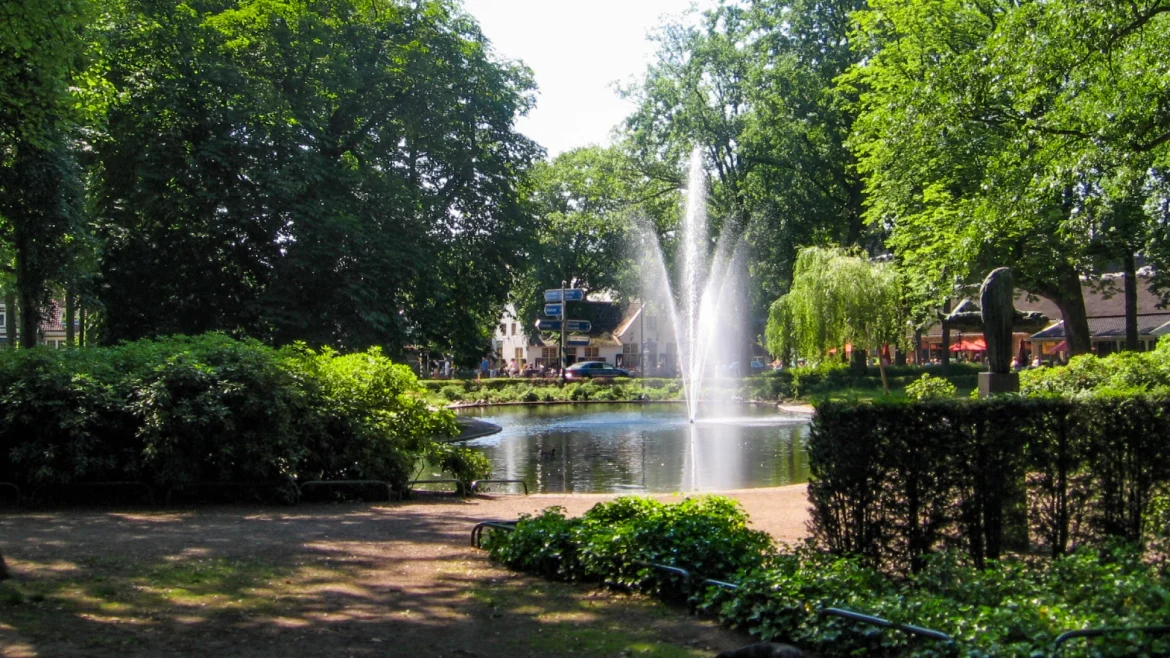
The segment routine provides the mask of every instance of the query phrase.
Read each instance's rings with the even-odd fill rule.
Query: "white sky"
[[[643,74],[657,47],[646,36],[662,23],[662,16],[680,16],[694,3],[702,10],[714,5],[713,0],[529,0],[464,0],[465,9],[478,20],[484,33],[502,58],[521,60],[533,70],[538,87],[537,107],[519,122],[519,130],[547,148],[550,158],[573,147],[610,143],[610,133],[633,109],[631,104],[618,98],[613,82],[625,84]]]

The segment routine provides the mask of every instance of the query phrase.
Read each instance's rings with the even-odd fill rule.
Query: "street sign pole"
[[[566,283],[563,279],[561,288],[562,318],[560,337],[560,375],[562,387],[565,382],[565,368],[566,364],[565,343],[565,327],[568,316],[567,311],[567,300],[565,292]]]

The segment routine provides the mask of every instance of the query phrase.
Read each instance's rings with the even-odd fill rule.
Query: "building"
[[[1106,275],[1102,280],[1093,282],[1083,281],[1082,288],[1093,351],[1103,356],[1121,349],[1125,341],[1125,303],[1121,275]],[[1013,337],[1013,351],[1025,355],[1030,359],[1038,356],[1047,361],[1067,359],[1069,354],[1062,315],[1056,304],[1046,298],[1027,294],[1021,290],[1016,299],[1016,308],[1022,311],[1038,311],[1050,319],[1050,324],[1039,332],[1017,332]],[[1139,277],[1137,308],[1139,331],[1139,350],[1152,349],[1160,336],[1170,332],[1170,309],[1159,309],[1160,297],[1149,290],[1149,277]],[[950,338],[951,351],[978,358],[983,349],[981,332],[952,330]],[[941,326],[936,324],[922,334],[921,353],[925,359],[940,358],[942,345]],[[955,349],[955,346],[965,347],[974,349]],[[960,305],[970,300],[960,300]]]
[[[641,372],[643,363],[650,364],[646,374],[658,376],[670,376],[675,372],[677,364],[677,350],[672,336],[670,341],[663,340],[669,333],[669,327],[644,303],[636,301],[627,305],[616,321],[594,321],[592,331],[587,335],[566,335],[566,364],[582,361],[600,361]],[[535,323],[536,318],[526,319],[517,318],[514,306],[508,304],[496,328],[494,340],[497,363],[502,367],[510,367],[514,364],[519,370],[535,370],[559,367],[559,337],[548,334],[530,340],[525,330],[527,324]],[[597,308],[604,306],[616,309],[616,304],[606,301],[592,301],[587,303]]]
[[[63,317],[64,313],[63,305],[54,301],[50,306],[46,315],[42,321],[37,343],[55,348],[60,348],[67,345],[67,332]],[[16,321],[15,317],[10,319],[5,303],[0,302],[0,347],[7,345],[8,321]],[[75,337],[80,326],[80,320],[74,319]],[[16,330],[19,337],[19,323]]]

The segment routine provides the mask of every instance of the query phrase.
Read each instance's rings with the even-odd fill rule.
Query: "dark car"
[[[615,367],[605,362],[589,361],[572,364],[566,369],[565,374],[566,379],[583,379],[599,377],[630,377],[630,373],[626,370]]]

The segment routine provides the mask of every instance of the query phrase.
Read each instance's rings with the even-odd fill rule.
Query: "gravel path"
[[[649,600],[578,586],[547,582],[501,570],[468,543],[473,523],[488,519],[508,520],[557,504],[576,515],[611,495],[486,495],[464,501],[448,497],[396,504],[304,505],[292,508],[219,506],[174,510],[61,510],[0,513],[0,549],[16,579],[6,591],[23,593],[23,601],[0,601],[0,656],[258,656],[478,656],[485,658],[550,655],[700,657],[745,644],[746,637]],[[804,484],[790,487],[724,493],[741,501],[757,527],[788,543],[804,537],[807,514]]]

